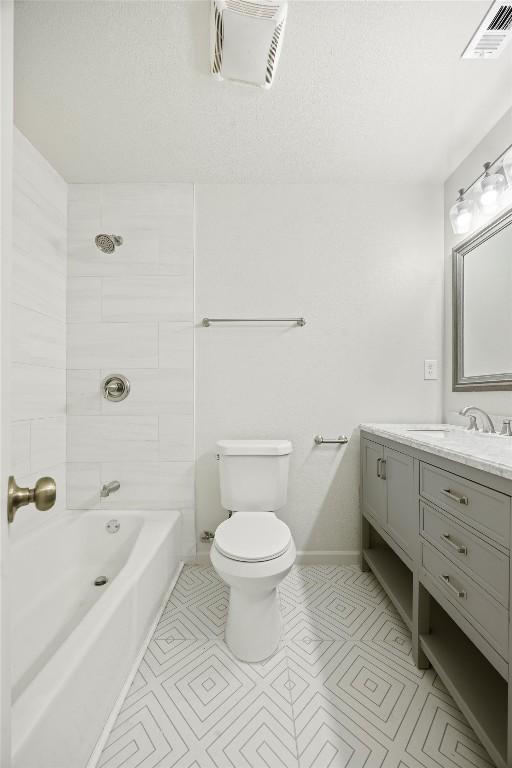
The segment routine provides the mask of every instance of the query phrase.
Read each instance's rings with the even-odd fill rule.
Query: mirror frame
[[[464,376],[464,257],[470,252],[505,228],[512,224],[512,208],[508,208],[485,225],[457,244],[452,250],[452,353],[453,391],[502,390],[512,390],[512,372],[483,374],[475,376]]]

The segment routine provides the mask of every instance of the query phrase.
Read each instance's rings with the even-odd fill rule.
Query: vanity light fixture
[[[509,149],[505,154],[503,158],[503,170],[509,187],[512,188],[512,149]]]
[[[484,165],[485,172],[480,182],[480,187],[477,191],[477,197],[478,203],[483,213],[488,214],[493,214],[499,209],[500,199],[506,187],[506,180],[503,173],[495,172],[491,172],[491,163],[487,162]]]
[[[477,224],[483,223],[480,217],[489,217],[497,213],[502,204],[503,193],[508,190],[512,193],[512,143],[491,162],[484,163],[484,171],[472,182],[466,187],[458,190],[458,196],[456,202],[449,211],[449,217],[454,234],[462,235],[468,233]],[[476,215],[480,212],[480,216]]]
[[[469,232],[472,226],[475,210],[475,204],[473,200],[464,198],[464,188],[461,188],[456,202],[450,210],[449,215],[452,227],[454,233],[463,235]]]

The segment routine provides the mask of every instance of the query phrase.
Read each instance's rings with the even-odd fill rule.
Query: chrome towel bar
[[[319,435],[314,436],[314,441],[316,445],[327,444],[347,444],[349,440],[348,436],[340,435],[336,438],[329,439]]]
[[[208,327],[212,324],[217,323],[246,323],[289,322],[294,323],[301,327],[305,326],[306,322],[305,318],[301,317],[287,318],[210,318],[206,317],[202,319],[202,324],[204,327]]]

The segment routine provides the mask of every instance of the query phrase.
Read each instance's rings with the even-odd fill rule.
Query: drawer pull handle
[[[382,461],[382,458],[378,458],[377,461],[377,477],[380,478],[381,478],[380,469],[380,465]]]
[[[442,489],[441,492],[449,498],[455,501],[460,504],[466,505],[470,504],[469,503],[468,497],[451,490],[452,489]]]
[[[460,554],[467,555],[467,547],[459,544],[451,540],[450,534],[442,534],[441,537],[444,541],[458,553]]]
[[[387,476],[386,473],[386,459],[381,459],[380,470],[380,478],[385,480]]]
[[[466,591],[461,590],[457,589],[454,585],[451,584],[449,575],[441,574],[441,578],[444,582],[450,589],[454,593],[457,598],[462,599],[466,599],[467,595]]]

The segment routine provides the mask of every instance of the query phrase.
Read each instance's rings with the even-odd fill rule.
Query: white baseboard
[[[92,752],[88,762],[85,768],[96,768],[111,731],[116,721],[124,701],[133,681],[151,639],[159,622],[165,607],[175,586],[183,567],[183,562],[180,561],[176,573],[172,579],[163,599],[160,607],[151,625],[132,666],[125,682],[119,694],[107,720],[100,736]]]
[[[315,564],[334,565],[346,565],[359,563],[360,555],[360,551],[297,551],[296,564],[301,565],[311,565]],[[189,561],[189,562],[205,566],[211,564],[210,559],[209,552],[198,552],[196,556]]]

